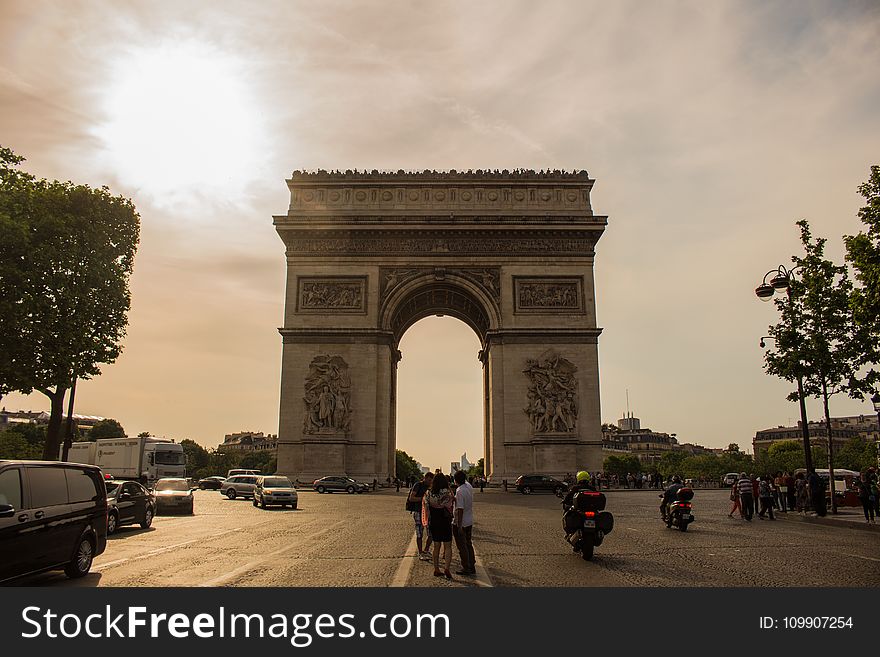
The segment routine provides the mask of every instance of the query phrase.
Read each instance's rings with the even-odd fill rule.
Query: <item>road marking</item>
[[[131,557],[119,559],[93,566],[92,570],[97,571],[124,563],[142,559],[157,555],[172,550],[204,540],[210,540],[231,533],[240,531],[240,527],[203,537],[198,538],[164,547]]]
[[[301,547],[301,544],[298,543],[293,545],[289,545],[269,553],[258,559],[244,565],[232,571],[197,585],[200,587],[211,587],[222,586],[227,582],[231,581],[252,570],[274,557]],[[322,535],[327,533],[348,522],[347,520],[341,520],[325,528],[307,536],[299,536],[307,541],[310,541]]]
[[[847,556],[855,558],[873,561],[878,562],[880,562],[880,558],[869,557],[860,555],[850,554],[843,553],[842,556]]]
[[[484,565],[480,557],[475,551],[475,564],[474,564],[476,572],[475,580],[478,586],[485,587],[493,587],[493,584],[489,575],[488,570]]]
[[[418,546],[416,534],[413,533],[409,544],[402,559],[401,560],[390,584],[391,587],[405,587],[407,583],[414,564],[418,560],[417,549]]]

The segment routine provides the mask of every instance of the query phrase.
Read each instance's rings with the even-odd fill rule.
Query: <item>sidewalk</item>
[[[775,518],[789,521],[810,523],[851,529],[871,531],[880,531],[880,524],[870,524],[866,523],[862,509],[853,507],[838,507],[838,514],[832,514],[829,508],[827,515],[823,517],[818,517],[814,515],[804,515],[791,511],[787,513],[775,513]]]

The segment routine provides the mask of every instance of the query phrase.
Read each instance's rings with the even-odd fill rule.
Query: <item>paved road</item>
[[[694,502],[697,520],[686,533],[666,529],[657,516],[658,494],[650,491],[609,492],[608,509],[615,514],[615,527],[589,564],[573,553],[561,537],[559,500],[550,494],[526,496],[489,490],[475,494],[475,539],[479,578],[449,582],[433,577],[431,566],[415,558],[411,517],[404,510],[405,492],[382,491],[363,495],[300,493],[300,510],[259,510],[246,500],[228,500],[215,491],[196,491],[196,516],[158,517],[150,530],[126,526],[109,539],[107,551],[96,559],[92,574],[82,580],[69,581],[61,573],[47,573],[19,582],[27,585],[82,586],[684,586],[876,586],[880,580],[880,533],[781,520],[748,522],[727,518],[727,491],[698,490]]]

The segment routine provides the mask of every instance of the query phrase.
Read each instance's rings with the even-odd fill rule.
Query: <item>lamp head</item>
[[[875,411],[880,412],[880,392],[873,394],[871,400]]]
[[[774,287],[767,283],[763,283],[755,289],[755,293],[757,297],[763,301],[769,301],[773,296],[775,292]]]
[[[770,282],[770,286],[775,290],[781,291],[786,290],[790,287],[790,280],[788,275],[780,272],[780,273],[773,277]]]
[[[762,337],[759,343],[759,345],[761,348],[765,348],[766,344]]]

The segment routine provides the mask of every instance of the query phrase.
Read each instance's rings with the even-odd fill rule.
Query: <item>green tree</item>
[[[863,369],[880,361],[880,166],[874,165],[871,169],[868,181],[862,184],[858,191],[868,203],[859,210],[858,216],[868,229],[853,236],[844,236],[847,260],[852,266],[857,284],[852,291],[851,302],[855,326],[853,348]],[[880,378],[880,372],[872,368],[860,379],[856,376],[850,383],[849,395],[861,399],[863,393],[869,393]]]
[[[665,479],[677,474],[682,475],[682,467],[684,462],[688,456],[687,453],[680,451],[669,451],[662,455],[658,464],[658,471],[662,474]]]
[[[125,430],[117,420],[108,418],[97,422],[88,433],[87,439],[91,441],[106,438],[117,438],[126,436]]]
[[[410,476],[421,477],[421,465],[404,450],[396,449],[396,469],[395,474],[400,479],[405,480]]]
[[[849,392],[849,386],[859,370],[860,356],[854,348],[854,324],[850,304],[853,288],[845,266],[837,265],[825,257],[824,250],[826,242],[824,238],[813,239],[808,222],[802,220],[796,223],[800,227],[804,256],[792,257],[800,276],[790,279],[791,292],[789,302],[778,302],[789,315],[789,320],[770,327],[770,334],[776,341],[777,350],[765,353],[767,372],[790,381],[797,371],[802,372],[805,394],[822,400],[827,436],[832,435],[829,405],[830,397],[841,392]],[[828,468],[833,470],[833,443],[828,440]],[[788,398],[796,402],[797,394],[793,392]],[[836,508],[832,497],[832,507]]]
[[[28,441],[23,434],[13,430],[0,431],[0,459],[39,459],[42,453],[42,443],[38,444],[34,444]]]
[[[641,464],[637,456],[633,455],[610,455],[604,460],[603,467],[603,472],[607,474],[615,474],[621,477],[625,477],[629,473],[635,473],[642,470]]]
[[[0,395],[13,389],[26,394],[36,390],[47,396],[52,404],[43,455],[45,461],[59,458],[64,398],[74,379],[87,379],[100,374],[99,364],[114,362],[121,352],[130,304],[129,280],[139,237],[139,216],[130,200],[112,195],[106,187],[98,189],[66,182],[38,180],[16,169],[23,160],[7,149],[0,150],[0,300]]]
[[[484,459],[482,456],[476,463],[472,465],[467,472],[468,476],[484,476]]]
[[[194,478],[199,479],[212,475],[207,471],[210,460],[210,455],[208,451],[196,442],[190,439],[183,439],[180,444],[186,457],[186,466],[188,474]]]
[[[869,467],[877,465],[877,455],[876,442],[872,440],[867,440],[861,437],[855,437],[850,440],[841,448],[836,457],[836,465],[841,468],[849,469],[859,471],[864,471]]]

